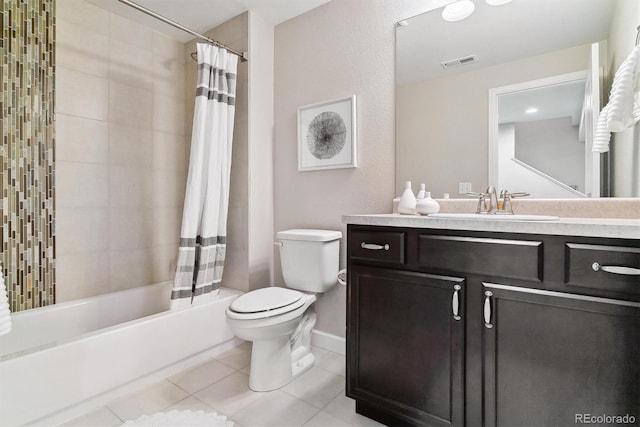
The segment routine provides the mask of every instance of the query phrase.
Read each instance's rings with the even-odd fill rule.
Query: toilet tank
[[[280,257],[283,277],[287,287],[305,292],[318,293],[324,293],[337,283],[337,276],[339,269],[339,245],[342,233],[338,231],[307,229],[295,229],[277,232],[276,238],[280,247]]]

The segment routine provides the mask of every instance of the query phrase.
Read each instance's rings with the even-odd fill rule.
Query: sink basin
[[[438,213],[429,215],[430,218],[455,219],[487,220],[510,221],[550,221],[559,220],[560,217],[548,215],[538,215],[518,214],[510,215],[488,214],[462,213]]]

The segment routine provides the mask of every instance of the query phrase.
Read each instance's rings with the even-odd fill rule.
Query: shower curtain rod
[[[148,15],[181,30],[203,39],[216,46],[223,48],[240,57],[241,62],[245,62],[248,60],[244,52],[237,51],[217,41],[183,26],[180,24],[157,13],[129,0],[117,0],[122,3]]]

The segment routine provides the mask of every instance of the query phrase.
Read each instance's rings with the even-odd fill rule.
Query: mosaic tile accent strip
[[[0,148],[1,173],[0,178],[1,249],[0,261],[8,290],[10,310],[14,312],[49,305],[55,302],[54,202],[54,120],[55,0],[3,0],[0,13],[2,60],[0,108],[1,113],[0,130],[2,137]]]

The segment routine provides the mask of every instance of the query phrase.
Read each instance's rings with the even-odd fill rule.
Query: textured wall
[[[395,22],[426,10],[432,6],[423,0],[381,0],[335,0],[275,27],[275,49],[274,178],[274,231],[292,228],[322,228],[347,231],[341,222],[342,214],[390,212],[394,192],[395,154],[394,76]],[[357,100],[358,168],[344,169],[304,172],[297,171],[297,108],[303,105],[355,95]],[[340,336],[345,335],[345,287],[337,287],[320,297],[316,305],[318,316],[317,329]],[[275,283],[282,283],[279,255],[275,253]],[[346,241],[343,237],[341,245],[343,267]]]
[[[54,251],[54,227],[53,223],[54,193],[53,169],[54,165],[53,92],[55,25],[55,0],[3,0],[0,18],[2,25],[2,71],[0,85],[2,92],[0,106],[2,116],[0,123],[2,138],[0,145],[0,163],[3,171],[0,176],[1,248],[0,262],[8,289],[10,311],[17,311],[54,304],[55,298]]]

